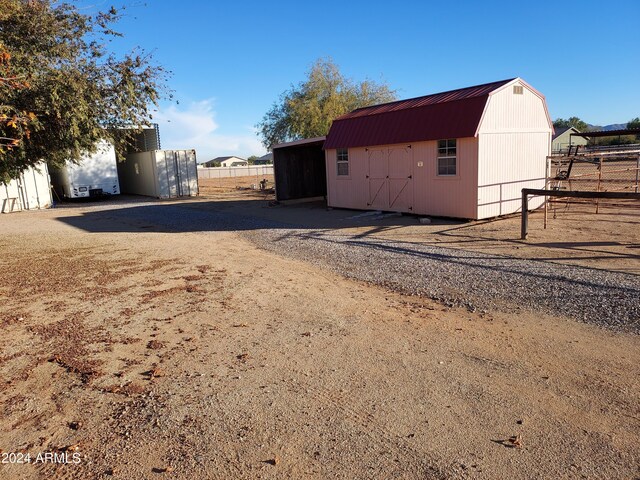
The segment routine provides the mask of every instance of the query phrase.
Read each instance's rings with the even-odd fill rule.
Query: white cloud
[[[203,162],[219,156],[228,156],[232,155],[246,158],[251,155],[259,155],[265,150],[258,139],[253,128],[243,128],[240,133],[232,135],[224,135],[215,132],[219,127],[217,122],[213,99],[207,99],[197,102],[192,102],[186,106],[178,105],[172,105],[155,113],[153,121],[159,124],[162,149],[196,149],[198,162]]]

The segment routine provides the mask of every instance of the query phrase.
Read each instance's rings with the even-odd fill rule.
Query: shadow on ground
[[[468,221],[433,217],[429,225],[421,225],[419,216],[394,213],[360,211],[343,209],[329,209],[324,201],[284,205],[253,195],[241,196],[235,195],[232,199],[199,197],[194,199],[164,201],[136,196],[124,196],[103,201],[62,204],[59,208],[70,215],[61,215],[57,220],[87,232],[161,232],[165,233],[282,230],[298,230],[323,232],[334,231],[336,235],[348,235],[354,240],[370,238],[384,238],[406,246],[431,245],[484,253],[489,256],[516,256],[533,260],[572,263],[582,258],[584,266],[608,269],[609,260],[618,262],[613,270],[636,273],[639,259],[636,244],[612,240],[537,242],[520,240],[514,216],[480,221]],[[519,253],[525,246],[527,254]],[[282,232],[288,237],[292,232]],[[626,265],[620,265],[620,260],[624,260]]]
[[[328,209],[325,202],[320,201],[288,205],[272,205],[269,201],[255,199],[224,201],[204,201],[166,202],[128,197],[120,204],[114,200],[107,203],[72,205],[70,212],[77,212],[77,206],[85,207],[83,213],[59,217],[57,220],[88,232],[126,232],[157,231],[171,233],[257,230],[264,229],[338,229],[364,227],[371,227],[377,229],[419,225],[419,216],[387,212],[368,212],[340,209]],[[466,223],[462,220],[444,219],[434,219],[433,224],[450,225],[460,225]]]

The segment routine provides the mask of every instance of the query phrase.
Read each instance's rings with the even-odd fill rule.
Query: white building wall
[[[12,180],[8,183],[0,183],[0,211],[3,213],[8,213],[12,211],[47,208],[53,204],[48,169],[46,163],[42,162],[35,167],[29,167],[16,179]]]
[[[551,124],[548,116],[544,97],[523,81],[518,79],[490,94],[486,108],[479,127],[478,133],[500,133],[507,132],[514,133],[547,132],[551,133]],[[514,87],[522,87],[523,93],[519,94],[514,93]]]
[[[518,212],[521,207],[521,189],[526,188],[536,188],[540,189],[545,187],[546,157],[549,151],[549,134],[543,133],[506,133],[502,134],[485,134],[480,136],[479,141],[478,209],[478,219],[493,217]],[[542,205],[544,197],[533,197],[528,204],[533,209]]]
[[[490,95],[484,115],[478,131],[478,219],[486,218],[518,212],[521,207],[521,188],[545,188],[546,158],[550,153],[552,128],[543,97],[521,80],[517,80]],[[534,197],[530,202],[530,208],[538,208],[545,200],[541,197]],[[513,85],[523,86],[523,94],[514,93]]]
[[[225,160],[220,163],[221,167],[228,167],[232,166],[233,163],[240,163],[243,165],[248,165],[247,161],[241,158],[237,157],[232,157],[226,160]]]

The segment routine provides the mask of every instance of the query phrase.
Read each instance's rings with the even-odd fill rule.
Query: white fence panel
[[[198,167],[198,179],[245,177],[250,176],[273,175],[273,165],[249,165],[251,166],[228,167],[216,167],[210,168],[202,167]]]

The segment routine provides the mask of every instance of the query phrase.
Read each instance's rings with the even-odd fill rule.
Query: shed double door
[[[368,206],[374,209],[380,210],[402,212],[411,212],[413,208],[413,198],[412,151],[411,146],[405,147],[379,148],[368,149],[368,172],[367,176],[368,188]]]

